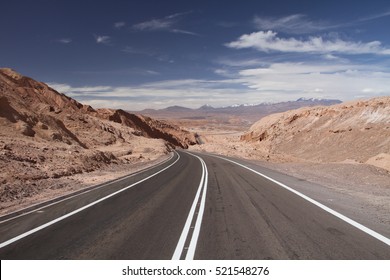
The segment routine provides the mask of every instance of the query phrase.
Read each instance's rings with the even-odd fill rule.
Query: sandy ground
[[[153,159],[147,158],[139,159],[138,162],[134,163],[111,164],[100,169],[87,173],[83,173],[66,176],[54,179],[53,178],[35,181],[35,185],[41,185],[44,191],[40,191],[30,196],[26,196],[21,199],[17,199],[10,201],[2,202],[1,204],[0,215],[4,215],[40,203],[65,195],[72,193],[91,186],[96,185],[131,174],[157,164],[168,159],[171,155],[158,155],[158,157]]]

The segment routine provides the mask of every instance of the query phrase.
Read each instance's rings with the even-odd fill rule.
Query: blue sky
[[[97,107],[106,107],[139,110],[146,108],[161,108],[174,105],[196,108],[207,103],[217,107],[235,104],[288,101],[302,97],[311,98],[335,98],[345,100],[390,95],[390,2],[377,0],[365,1],[280,1],[276,0],[206,1],[182,1],[121,0],[102,1],[44,0],[26,1],[13,0],[2,3],[0,22],[0,67],[10,67],[23,74],[45,82],[62,92],[84,103]]]

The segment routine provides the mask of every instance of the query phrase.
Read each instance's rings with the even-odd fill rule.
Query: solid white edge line
[[[174,253],[172,257],[172,260],[180,260],[181,255],[184,248],[185,242],[187,238],[190,228],[194,215],[196,209],[196,205],[199,198],[202,187],[204,182],[205,174],[204,166],[203,165],[201,161],[202,170],[202,174],[199,186],[193,202],[189,213],[184,226]]]
[[[42,225],[35,228],[17,236],[6,241],[0,244],[0,248],[2,248],[11,244],[21,239],[52,225],[67,218],[95,205],[101,202],[122,192],[151,178],[166,170],[172,166],[180,159],[180,155],[176,152],[174,153],[176,153],[178,157],[173,163],[157,172],[139,181],[128,186],[113,193],[93,202],[82,207],[67,214],[62,216]]]
[[[206,196],[207,190],[208,178],[208,174],[207,167],[203,159],[199,157],[198,157],[201,161],[204,166],[206,175],[205,176],[203,191],[202,195],[201,202],[194,230],[189,247],[187,253],[185,260],[193,260],[194,258],[196,248],[199,235],[205,207]]]
[[[390,239],[376,232],[357,222],[330,208],[311,198],[280,182],[276,180],[246,166],[229,159],[214,155],[210,156],[216,157],[235,164],[253,172],[277,184],[287,190],[297,195],[327,212],[335,216],[349,224],[362,231],[382,242],[390,246]]]
[[[0,224],[13,220],[32,213],[46,208],[62,202],[76,197],[99,189],[105,187],[110,184],[113,183],[126,179],[127,179],[153,168],[157,167],[167,162],[173,158],[173,155],[168,158],[168,159],[161,162],[155,165],[133,173],[128,175],[121,178],[115,179],[111,181],[102,184],[95,187],[91,186],[90,189],[84,191],[73,195],[70,193],[71,196],[67,197],[43,206],[21,214],[10,218],[5,220],[0,221]],[[49,201],[43,201],[45,202],[37,203],[17,211],[16,212],[19,212],[24,211],[24,210],[38,205],[46,202],[47,203]],[[2,216],[0,216],[0,220],[3,216],[11,215],[15,212],[11,212]]]

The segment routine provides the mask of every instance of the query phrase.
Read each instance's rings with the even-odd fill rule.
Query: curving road
[[[277,173],[244,164],[240,161],[204,154],[197,154],[178,151],[168,161],[142,172],[65,197],[0,218],[0,259],[7,259],[390,259],[390,239],[375,232],[272,178]]]

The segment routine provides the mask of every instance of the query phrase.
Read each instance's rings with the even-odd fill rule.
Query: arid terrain
[[[216,129],[212,126],[204,125],[193,129],[197,131],[205,144],[190,147],[191,150],[214,153],[234,157],[243,158],[257,164],[295,177],[303,182],[307,181],[322,186],[317,190],[312,190],[314,194],[319,191],[338,198],[343,206],[353,212],[364,211],[370,218],[373,225],[381,223],[388,232],[390,204],[390,96],[368,100],[344,103],[337,105],[298,109],[266,116],[248,128],[243,127],[232,129],[227,126],[220,126]]]
[[[364,101],[349,102],[331,106],[322,106],[292,110],[286,112],[268,115],[255,123],[249,128],[244,127],[233,129],[229,126],[225,125],[217,127],[205,124],[191,129],[198,132],[204,144],[193,149],[201,150],[233,156],[238,156],[249,159],[259,159],[274,162],[294,162],[368,164],[390,171],[389,165],[390,153],[390,97],[383,97]]]
[[[127,174],[153,162],[165,158],[172,148],[179,147],[184,148],[196,143],[195,135],[167,122],[155,120],[148,117],[128,113],[122,110],[100,109],[96,110],[89,106],[80,103],[52,89],[45,84],[21,75],[10,69],[0,69],[0,167],[2,171],[0,175],[0,212],[4,213],[29,204],[92,184],[101,182],[114,176]]]
[[[10,69],[0,69],[0,163],[2,171],[0,182],[1,213],[8,213],[23,207],[137,171],[167,159],[171,150],[176,147],[243,158],[308,182],[316,183],[341,196],[351,196],[366,209],[370,209],[375,219],[388,223],[390,197],[390,96],[333,105],[336,101],[303,100],[275,105],[264,104],[256,106],[259,111],[250,106],[217,109],[206,107],[195,110],[178,107],[154,111],[154,117],[161,117],[163,121],[121,110],[97,109],[81,104],[41,83],[21,75]],[[261,119],[252,125],[251,120],[260,115]],[[315,106],[315,102],[325,102],[324,106]],[[311,106],[292,110],[301,106]]]

